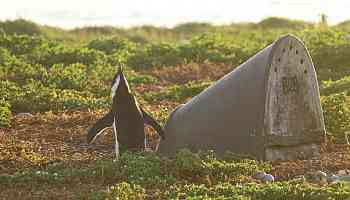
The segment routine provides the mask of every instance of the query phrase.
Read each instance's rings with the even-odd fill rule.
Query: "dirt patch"
[[[193,63],[189,63],[191,64],[172,66],[174,67],[166,67],[158,69],[154,69],[143,72],[143,73],[152,75],[156,77],[160,80],[166,82],[181,84],[186,83],[190,81],[209,80],[217,80],[222,77],[229,72],[232,71],[233,67],[228,65],[222,64],[200,63],[202,64]]]
[[[109,111],[107,110],[97,110],[95,111],[59,112],[55,113],[53,112],[39,113],[35,114],[31,117],[19,118],[14,118],[12,128],[8,129],[0,129],[0,174],[10,174],[30,168],[44,168],[49,164],[55,162],[90,161],[101,159],[113,159],[114,153],[114,142],[112,130],[107,130],[105,135],[97,139],[93,145],[86,144],[86,137],[87,131],[91,125]],[[159,104],[145,106],[144,109],[157,119],[163,119],[162,124],[168,113],[177,105],[171,102],[164,102]],[[151,140],[151,145],[154,145],[157,137],[154,130],[147,126],[146,130]]]
[[[0,135],[1,139],[0,146],[0,174],[11,174],[29,168],[42,168],[51,163],[63,161],[66,162],[83,161],[81,163],[87,162],[99,159],[112,159],[114,149],[113,136],[109,129],[104,137],[100,137],[95,144],[90,146],[86,144],[86,132],[91,125],[99,118],[105,114],[108,110],[99,110],[91,112],[87,111],[55,113],[51,112],[35,114],[32,118],[15,119],[11,129],[0,129]],[[272,174],[278,179],[284,180],[292,178],[296,176],[319,170],[333,173],[339,170],[350,168],[350,148],[346,145],[339,145],[334,144],[324,147],[320,158],[309,160],[280,161],[272,162],[273,167]],[[167,103],[145,107],[144,109],[159,119],[159,112],[161,109],[165,116],[177,105],[168,101]],[[145,128],[149,134],[151,141],[157,137],[154,131],[149,127]]]
[[[300,175],[304,175],[308,176],[319,170],[328,173],[332,173],[336,174],[340,170],[346,169],[350,169],[350,147],[346,145],[334,144],[330,144],[323,147],[322,152],[320,157],[318,158],[307,160],[302,160],[280,161],[276,161],[271,163],[273,167],[272,174],[280,180],[288,180],[296,177]]]

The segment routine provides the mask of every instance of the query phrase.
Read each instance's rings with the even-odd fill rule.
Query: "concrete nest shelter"
[[[320,100],[319,89],[315,69],[310,56],[304,44],[297,38],[287,34],[265,48],[185,104],[177,107],[170,115],[166,123],[165,131],[166,139],[160,145],[159,152],[164,155],[173,156],[180,148],[187,148],[193,151],[214,150],[219,156],[228,151],[239,154],[251,155],[258,159],[268,160],[304,158],[316,156],[319,150],[319,145],[324,140],[325,134],[324,120]]]

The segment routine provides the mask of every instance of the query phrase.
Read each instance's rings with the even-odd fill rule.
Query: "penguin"
[[[163,140],[165,139],[164,129],[147,113],[143,109],[138,103],[136,99],[132,94],[128,83],[123,73],[123,69],[121,66],[113,79],[111,91],[112,99],[112,106],[109,112],[95,123],[89,130],[87,134],[87,143],[89,144],[93,143],[98,136],[102,134],[104,130],[112,126],[115,140],[115,149],[116,161],[119,157],[119,143],[127,150],[134,151],[147,148],[147,142],[144,130],[144,124],[148,124],[154,128]]]

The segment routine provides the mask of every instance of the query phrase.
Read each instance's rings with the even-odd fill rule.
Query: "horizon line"
[[[318,22],[299,19],[285,17],[275,16],[267,16],[263,18],[258,21],[246,21],[242,20],[238,21],[233,20],[229,22],[217,22],[202,20],[191,20],[175,23],[171,25],[152,23],[145,23],[125,25],[109,23],[104,24],[102,23],[95,24],[93,23],[85,23],[85,24],[68,27],[53,24],[41,23],[35,20],[25,17],[18,16],[14,18],[6,18],[0,19],[0,22],[23,20],[31,22],[36,24],[40,26],[47,27],[58,28],[69,31],[70,30],[85,28],[90,27],[110,27],[122,29],[131,29],[135,28],[148,26],[158,28],[165,28],[170,29],[186,24],[207,24],[213,26],[222,26],[239,25],[258,24],[269,18],[274,18],[300,22],[312,25],[316,25],[321,23],[321,16]],[[336,23],[328,23],[329,26],[335,26],[339,25],[343,23],[350,22],[350,18],[343,21]]]

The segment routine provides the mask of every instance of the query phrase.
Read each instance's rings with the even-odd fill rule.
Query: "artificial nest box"
[[[170,156],[174,155],[180,148],[187,148],[193,151],[204,150],[214,150],[219,156],[228,151],[239,154],[251,155],[258,159],[269,160],[302,158],[315,156],[318,151],[318,146],[325,138],[325,129],[316,74],[310,55],[301,41],[293,35],[286,35],[265,48],[185,104],[178,107],[171,113],[165,127],[167,139],[160,144],[159,153]]]

